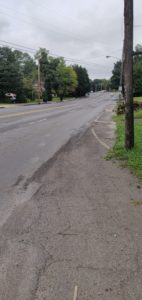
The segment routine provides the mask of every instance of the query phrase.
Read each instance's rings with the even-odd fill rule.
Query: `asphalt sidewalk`
[[[112,105],[93,123],[90,128],[74,137],[55,156],[49,164],[47,172],[41,180],[41,186],[30,201],[19,206],[2,229],[0,241],[2,246],[1,259],[4,268],[0,270],[0,300],[43,300],[47,299],[54,300],[64,300],[73,299],[74,288],[78,286],[77,300],[142,300],[142,205],[136,206],[135,202],[142,198],[141,186],[136,178],[126,169],[120,167],[117,163],[105,160],[108,146],[112,146],[114,139],[114,124],[112,120]]]

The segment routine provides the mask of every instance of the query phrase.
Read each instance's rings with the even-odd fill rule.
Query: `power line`
[[[35,1],[30,0],[30,3],[31,1],[34,5],[35,6],[40,8],[43,7],[44,9],[48,9],[49,11],[49,7],[47,5],[43,5],[43,2],[38,3],[40,4],[33,2]],[[14,11],[19,14],[19,11],[14,9],[14,10],[13,9],[13,7],[11,8],[7,6],[8,7],[4,7],[4,9],[11,10],[13,10]],[[61,14],[59,10],[57,12],[59,16],[60,14],[63,18],[63,14]],[[28,17],[25,13],[21,12],[20,14],[24,15],[24,16]],[[74,19],[69,16],[70,20],[74,21]],[[3,1],[0,0],[0,1],[3,5]],[[65,19],[66,15],[64,15],[64,17]],[[57,27],[56,27],[57,29],[59,28]]]
[[[5,46],[4,44],[10,45],[12,48],[12,46],[16,47],[17,50],[19,50],[19,49],[23,51],[24,50],[25,50],[30,53],[35,54],[38,50],[39,49],[29,47],[22,45],[11,42],[6,41],[4,40],[0,40],[0,42],[2,42],[1,46]],[[50,53],[50,54],[56,57],[62,57],[66,60],[65,61],[71,62],[78,63],[86,65],[93,65],[97,67],[97,66],[100,67],[105,67],[102,65],[100,65],[93,62],[90,62],[78,59],[71,58],[56,54],[55,54],[51,52]]]
[[[60,31],[58,30],[58,26],[57,28],[54,24],[54,27],[51,23],[50,25],[46,20],[46,22],[41,20],[37,18],[30,17],[41,25],[47,24],[49,26],[46,28],[52,32],[59,34],[63,36],[67,36],[69,38],[74,39],[80,41],[81,41],[83,40],[79,37],[75,37],[73,32],[73,35],[69,34],[71,33]],[[23,19],[18,17],[20,15],[22,15],[26,17],[27,18],[29,18],[29,17],[29,16],[20,12],[19,11],[12,8],[12,11],[14,11],[19,15],[18,16],[16,15],[17,16],[1,11],[0,10],[0,14],[4,14],[8,16],[13,18],[13,16],[15,17],[15,20],[19,20],[18,21],[33,25],[34,25],[36,24],[28,20]],[[9,10],[11,11],[11,8],[7,8],[9,7],[5,8],[2,9]],[[137,24],[136,27],[138,27]]]
[[[137,28],[141,28],[142,26],[142,25],[136,25],[133,27]]]
[[[4,40],[0,40],[0,42],[10,45],[12,45],[18,47],[26,49],[24,50],[29,50],[33,52],[36,52],[38,50],[35,48],[33,48],[22,45],[16,43],[10,42]]]
[[[3,40],[0,40],[0,42],[10,45],[16,46],[22,48],[23,48],[27,51],[29,50],[31,52],[37,52],[38,50],[39,49],[30,47],[15,43]],[[74,58],[69,58],[62,55],[57,54],[50,52],[51,54],[58,57],[62,57],[67,59],[74,60]],[[119,52],[123,50],[122,49],[119,49],[111,51],[111,53]],[[102,56],[97,56],[93,59],[99,59],[97,58],[105,57],[105,55],[100,55]],[[4,45],[2,44],[1,44],[2,46]]]
[[[30,51],[31,53],[35,52],[34,53],[38,51],[38,49],[29,47],[15,43],[6,41],[4,40],[0,40],[0,42],[10,45],[18,47],[21,49],[23,48],[24,49],[27,51]],[[57,57],[62,57],[66,59],[67,60],[74,61],[72,60],[77,61],[79,60],[76,59],[65,57],[61,55],[55,54],[51,52],[50,51],[51,54]],[[1,45],[3,45],[2,43]]]
[[[37,18],[33,19],[32,17],[33,21],[34,19],[37,23],[38,21],[38,25],[43,26],[43,25],[47,26],[47,25],[49,26],[45,28],[52,32],[62,36],[65,36],[71,39],[76,39],[74,40],[82,41],[82,39],[78,37],[75,37],[73,32],[71,35],[69,32],[67,32],[59,31],[58,28],[52,25],[47,22],[43,21]],[[14,17],[16,21],[23,22],[27,24],[34,25],[35,25],[35,22],[32,22],[28,20],[26,20],[16,15],[7,13],[2,10],[0,10],[0,14],[4,14],[8,16],[9,17],[13,18]],[[11,12],[11,9],[7,8],[2,8],[5,10],[10,10]],[[18,15],[22,14],[17,11],[15,10],[16,13],[18,13]],[[23,15],[27,16],[25,17],[27,18],[28,16],[24,14]]]

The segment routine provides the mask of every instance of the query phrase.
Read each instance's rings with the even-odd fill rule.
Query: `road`
[[[114,104],[109,94],[100,93],[89,98],[58,104],[53,104],[37,107],[15,109],[1,112],[1,134],[3,141],[5,136],[5,144],[2,143],[4,156],[0,159],[3,166],[3,172],[0,177],[7,179],[7,188],[4,179],[1,183],[0,212],[0,300],[64,300],[73,299],[73,294],[76,286],[78,287],[77,300],[115,300],[133,299],[137,300],[141,299],[142,289],[142,235],[141,231],[142,225],[141,217],[142,213],[141,196],[142,187],[136,178],[125,168],[119,168],[117,163],[103,159],[107,152],[105,145],[111,147],[114,142],[114,124],[112,120],[112,112]]]
[[[33,174],[47,162],[63,144],[65,144],[69,138],[79,132],[84,126],[88,126],[91,121],[100,114],[105,107],[112,102],[110,93],[105,93],[101,92],[99,93],[93,94],[89,97],[61,103],[57,103],[26,107],[21,107],[9,109],[2,109],[0,112],[0,154],[1,158],[0,163],[0,222],[1,226],[10,215],[15,206],[24,201],[31,198],[32,195],[39,186],[36,184],[31,185],[27,188],[22,188],[27,186],[28,178],[30,183]]]
[[[50,263],[51,258],[49,253],[52,252],[52,244],[48,240],[57,230],[61,231],[69,227],[66,218],[66,212],[60,219],[58,215],[59,210],[53,205],[45,199],[45,204],[43,201],[44,195],[38,193],[44,184],[50,189],[50,180],[54,184],[55,192],[57,187],[56,203],[58,197],[66,197],[65,191],[61,192],[58,186],[62,177],[62,171],[57,173],[52,174],[52,166],[56,161],[56,155],[57,151],[66,144],[70,138],[75,138],[89,126],[102,112],[107,106],[113,102],[110,93],[102,93],[92,94],[88,97],[84,98],[56,104],[57,103],[25,107],[20,107],[9,109],[2,109],[0,112],[0,153],[1,157],[0,164],[0,300],[35,300],[40,275],[47,261]],[[64,159],[61,158],[57,165],[64,166]],[[60,248],[55,236],[55,244],[55,248]],[[51,294],[46,298],[39,297],[39,299],[51,299]],[[51,168],[51,175],[49,180],[46,176],[48,175]],[[52,285],[52,278],[53,274],[48,276]],[[53,299],[55,300],[59,297],[53,295]],[[58,294],[58,286],[56,286],[56,291]],[[41,217],[45,212],[46,216]],[[63,300],[62,295],[59,300]],[[70,187],[66,186],[67,190]],[[44,188],[41,192],[44,193]],[[69,167],[71,169],[71,162]]]

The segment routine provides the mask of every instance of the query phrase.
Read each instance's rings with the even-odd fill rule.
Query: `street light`
[[[107,55],[106,58],[114,58],[120,60],[122,60],[120,58],[113,56],[111,56]]]

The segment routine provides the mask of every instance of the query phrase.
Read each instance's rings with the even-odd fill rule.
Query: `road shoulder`
[[[114,141],[114,125],[110,117],[112,108],[108,108],[100,118],[93,123],[85,132],[74,137],[59,152],[42,180],[42,186],[29,202],[18,207],[2,229],[1,236],[1,243],[3,251],[1,251],[1,260],[3,264],[4,272],[0,271],[0,288],[2,300],[11,299],[34,299],[39,300],[47,298],[51,300],[73,299],[74,286],[78,286],[78,300],[92,300],[97,299],[104,300],[141,299],[142,289],[142,270],[141,266],[142,256],[142,244],[141,233],[142,221],[141,217],[142,211],[142,205],[136,206],[135,201],[141,198],[141,189],[136,178],[126,169],[119,168],[114,162],[104,160],[107,151],[91,132],[92,127],[99,138],[110,147]]]

